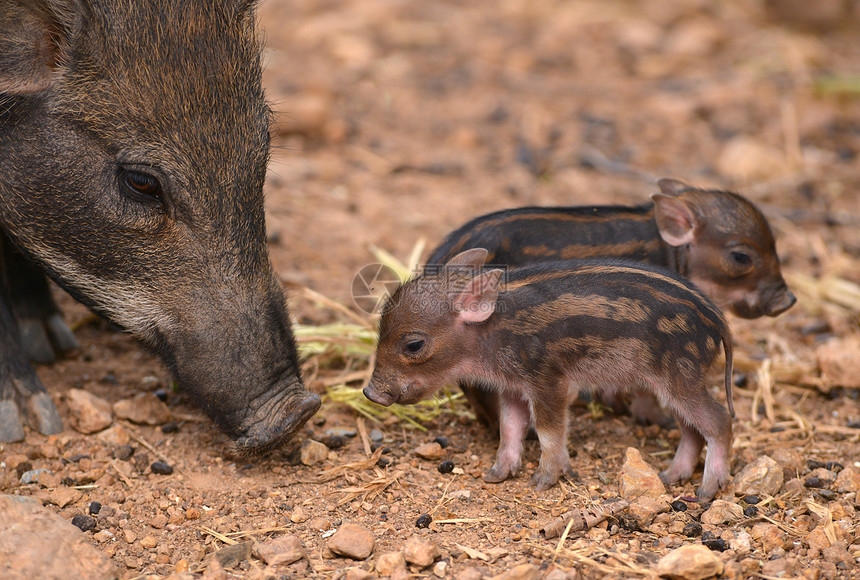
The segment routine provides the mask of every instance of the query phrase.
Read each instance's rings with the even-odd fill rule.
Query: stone
[[[163,529],[168,523],[168,517],[164,514],[159,513],[151,519],[149,523],[153,527],[157,529]]]
[[[730,540],[730,548],[736,552],[741,556],[745,555],[751,552],[752,548],[752,536],[746,531],[740,531],[735,538]]]
[[[625,458],[620,475],[620,493],[622,498],[629,501],[642,497],[657,498],[667,492],[656,470],[643,460],[638,449],[627,447],[625,454]]]
[[[345,575],[344,580],[370,580],[376,578],[372,573],[367,571],[360,568],[351,568],[347,570]]]
[[[355,524],[345,523],[332,535],[328,542],[328,547],[334,554],[359,560],[363,560],[370,556],[375,546],[375,537],[371,531]]]
[[[48,498],[50,502],[61,508],[63,508],[80,500],[83,496],[82,491],[72,488],[64,487],[60,487],[50,492]]]
[[[492,577],[492,580],[536,580],[541,576],[541,571],[539,567],[533,564],[525,563],[516,566],[505,572],[499,575]]]
[[[786,544],[787,540],[785,533],[772,523],[756,523],[751,530],[751,535],[754,540],[760,540],[762,544],[762,549],[765,554],[768,554],[777,548],[784,548]]]
[[[759,495],[774,496],[781,490],[784,480],[783,469],[775,460],[768,456],[760,456],[745,466],[734,478],[734,487],[736,495]]]
[[[457,580],[482,580],[486,577],[481,569],[473,566],[471,566],[464,569],[458,573]]]
[[[418,536],[413,536],[404,544],[403,553],[406,561],[423,569],[430,566],[441,555],[438,547],[434,542]]]
[[[675,549],[668,553],[660,559],[657,565],[657,575],[675,580],[701,580],[722,574],[724,567],[723,562],[713,551],[702,545],[686,545]]]
[[[835,338],[827,341],[814,351],[825,383],[831,386],[839,386],[847,388],[860,388],[860,357],[856,357],[860,349],[860,336],[852,335],[846,338]]]
[[[254,556],[262,560],[268,565],[275,566],[285,564],[290,564],[303,558],[306,553],[305,549],[300,539],[296,535],[288,534],[278,538],[261,542],[254,545],[252,552]]]
[[[446,452],[438,442],[434,441],[434,442],[427,443],[420,445],[415,449],[414,453],[422,458],[432,460],[439,459],[445,456]]]
[[[308,520],[307,527],[309,529],[317,531],[322,532],[332,529],[332,525],[331,521],[325,518],[321,517],[315,517]]]
[[[815,557],[831,546],[831,541],[827,536],[823,525],[819,525],[805,535],[804,539],[809,548],[808,553],[808,557]]]
[[[0,528],[0,561],[2,565],[2,577],[7,578],[57,579],[70,578],[88,580],[119,578],[118,570],[112,562],[89,542],[85,534],[63,518],[28,497],[0,495],[0,521],[4,522]]]
[[[443,578],[446,576],[449,565],[447,561],[444,560],[437,562],[433,565],[432,572],[435,576],[439,578]]]
[[[310,514],[301,506],[297,506],[292,512],[290,516],[290,521],[293,523],[302,523],[306,521],[310,518]]]
[[[120,400],[113,405],[113,410],[117,417],[128,420],[136,424],[159,425],[167,422],[170,418],[170,413],[168,407],[155,394],[147,392],[138,393],[134,398]]]
[[[738,521],[744,517],[743,508],[737,504],[723,500],[716,500],[712,502],[711,507],[702,514],[700,520],[703,524],[720,525]]]
[[[154,536],[148,535],[140,540],[140,545],[146,549],[150,549],[154,548],[158,545],[158,541]]]
[[[841,493],[860,492],[860,472],[859,472],[851,467],[845,467],[838,475],[834,483],[834,487],[836,491]]]
[[[843,563],[850,569],[856,565],[851,555],[846,548],[845,543],[838,540],[829,547],[824,549],[822,552],[825,561],[836,564]]]
[[[786,578],[793,577],[798,567],[797,562],[794,558],[784,557],[766,561],[762,564],[761,575],[768,578]]]
[[[654,519],[658,514],[667,512],[672,508],[667,495],[665,495],[655,498],[645,495],[631,502],[627,510],[629,514],[635,517],[639,524],[646,527],[649,526]]]
[[[70,389],[65,396],[69,411],[71,427],[84,434],[91,434],[102,430],[111,425],[113,421],[113,415],[110,404],[100,397],[81,389]]]
[[[390,552],[381,555],[377,560],[375,568],[378,573],[382,576],[390,576],[401,570],[406,570],[406,560],[402,552]]]
[[[328,456],[329,450],[327,446],[320,442],[310,439],[306,439],[301,446],[300,457],[301,463],[307,466],[312,466],[325,460]]]
[[[215,561],[225,570],[233,568],[243,561],[250,557],[252,548],[252,542],[248,541],[226,546],[215,552]]]

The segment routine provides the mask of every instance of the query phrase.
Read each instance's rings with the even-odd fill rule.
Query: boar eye
[[[406,352],[411,354],[415,354],[422,350],[426,342],[422,339],[420,340],[412,340],[406,343],[405,348]]]
[[[121,171],[119,178],[121,186],[132,198],[142,202],[162,201],[162,188],[159,180],[155,177],[146,173],[128,169]]]
[[[730,252],[730,256],[735,263],[739,265],[750,265],[752,262],[752,258],[748,254],[741,252],[735,251]]]

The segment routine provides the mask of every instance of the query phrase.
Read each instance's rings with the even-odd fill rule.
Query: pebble
[[[155,394],[148,392],[143,392],[136,395],[134,398],[117,401],[113,406],[113,410],[118,418],[125,419],[137,424],[154,425],[159,425],[167,422],[170,418],[170,413],[168,408],[165,403],[158,398]]]
[[[752,539],[750,534],[746,531],[740,531],[735,538],[729,541],[730,548],[740,554],[747,554],[751,552],[752,548]]]
[[[697,522],[691,522],[685,526],[682,533],[687,537],[696,537],[700,536],[703,532],[703,528],[701,524]]]
[[[327,544],[329,549],[334,553],[341,556],[352,558],[358,560],[365,560],[372,552],[375,545],[375,537],[371,531],[355,524],[345,523],[332,535]]]
[[[132,530],[128,529],[124,529],[122,534],[125,541],[129,544],[133,544],[137,539],[137,535]]]
[[[310,518],[310,514],[301,506],[297,506],[292,512],[290,516],[290,521],[293,523],[302,523],[306,521]]]
[[[797,569],[797,563],[795,559],[782,557],[764,562],[761,571],[761,576],[769,578],[786,578],[793,577],[795,572]]]
[[[840,386],[848,388],[860,388],[860,358],[855,354],[860,351],[860,336],[850,335],[846,338],[834,338],[824,343],[814,351],[825,383],[835,386]]]
[[[860,492],[860,472],[849,466],[840,471],[834,483],[834,489],[840,493]]]
[[[816,557],[832,545],[827,535],[823,526],[818,526],[804,536],[804,540],[809,549],[808,556],[813,558]]]
[[[307,528],[313,530],[320,532],[326,531],[332,529],[332,525],[331,521],[325,518],[319,517],[314,517],[307,522]]]
[[[436,559],[440,557],[441,553],[437,545],[433,542],[418,536],[412,536],[404,545],[403,552],[406,562],[417,566],[422,569],[428,567],[434,563]]]
[[[153,473],[163,475],[169,475],[173,473],[173,467],[169,464],[162,461],[156,461],[151,464],[150,468]]]
[[[20,477],[21,484],[27,484],[38,483],[42,474],[48,475],[51,472],[48,469],[44,468],[38,469],[33,469],[23,472]]]
[[[283,564],[290,564],[303,558],[306,553],[305,549],[300,539],[296,535],[288,534],[278,538],[257,543],[253,549],[253,554],[258,558],[262,560],[268,565],[276,566]]]
[[[471,566],[464,569],[458,573],[457,580],[483,580],[485,577],[484,573],[478,567]]]
[[[403,553],[398,551],[382,554],[378,559],[375,566],[376,571],[382,576],[391,576],[400,571],[406,571],[406,560]]]
[[[154,528],[159,529],[163,529],[167,525],[168,521],[168,517],[163,514],[159,514],[150,520],[150,525]]]
[[[779,463],[770,457],[765,455],[757,458],[745,466],[734,478],[734,487],[737,495],[758,495],[775,496],[780,490],[784,484],[783,470]]]
[[[426,459],[430,459],[430,460],[443,458],[446,453],[438,442],[434,441],[435,442],[426,443],[419,446],[415,449],[414,453],[420,457]]]
[[[683,512],[687,511],[688,507],[685,502],[680,500],[676,500],[671,503],[672,510],[676,512]]]
[[[446,460],[441,462],[438,466],[438,471],[443,474],[451,473],[454,468],[454,462],[451,460]]]
[[[100,503],[96,501],[94,501],[89,504],[88,510],[89,514],[94,515],[98,515],[100,512],[102,507]]]
[[[73,488],[61,487],[50,492],[48,498],[50,502],[61,508],[65,507],[80,500],[83,496],[81,491]]]
[[[82,531],[85,532],[92,530],[96,527],[97,520],[91,516],[82,514],[78,514],[72,518],[71,523]]]
[[[671,508],[667,496],[663,495],[655,499],[646,495],[631,502],[627,510],[630,516],[636,519],[641,525],[646,526],[650,525],[657,515],[661,513],[668,512]]]
[[[231,569],[250,557],[252,548],[252,542],[248,541],[226,546],[215,552],[215,559],[220,566],[224,569]]]
[[[113,423],[113,415],[110,404],[105,400],[82,389],[70,389],[65,396],[69,410],[70,424],[76,430],[85,434],[91,434],[103,430]]]
[[[516,566],[501,574],[492,577],[492,580],[537,580],[541,574],[541,570],[535,564],[525,563]]]
[[[331,437],[354,438],[358,432],[354,429],[342,427],[333,427],[325,431],[325,434]]]
[[[419,528],[428,528],[432,521],[432,517],[427,513],[421,515],[417,518],[415,526]]]
[[[661,558],[657,565],[657,575],[680,580],[700,580],[722,574],[724,567],[723,562],[707,547],[699,545],[686,545],[673,550]]]
[[[769,554],[777,548],[783,548],[786,544],[786,535],[774,524],[762,522],[754,525],[751,531],[751,535],[754,540],[760,540],[762,544],[762,550],[765,554]]]
[[[149,535],[140,540],[140,546],[146,549],[151,549],[157,546],[158,542],[155,537]]]
[[[435,576],[439,578],[443,578],[446,576],[448,567],[448,562],[443,560],[442,561],[436,562],[433,567],[432,571]]]
[[[826,486],[827,482],[818,477],[808,477],[804,482],[804,487],[809,488],[822,488]]]
[[[179,424],[175,421],[169,421],[161,425],[160,430],[165,434],[169,434],[174,433],[179,431]]]
[[[743,498],[744,502],[750,505],[754,505],[760,503],[761,499],[758,495],[748,495]]]
[[[758,509],[756,506],[752,505],[743,509],[743,513],[745,517],[749,518],[753,518],[757,516],[758,514]]]
[[[620,492],[623,499],[630,501],[643,497],[657,498],[665,493],[665,488],[655,469],[643,460],[638,449],[627,447],[625,454],[625,458],[620,475]]]
[[[384,435],[382,431],[378,429],[372,429],[369,434],[369,438],[371,442],[375,443],[379,443],[383,441]]]
[[[311,466],[321,462],[327,458],[329,450],[323,443],[311,439],[307,439],[301,444],[300,459],[301,463],[307,466]]]
[[[360,568],[351,568],[346,571],[346,573],[343,580],[374,580],[376,579],[375,575],[367,571]]]
[[[0,545],[3,556],[2,573],[4,578],[40,579],[45,578],[111,578],[120,577],[115,564],[95,547],[80,530],[62,517],[30,498],[0,494]],[[8,558],[5,554],[14,554],[15,558]]]
[[[377,460],[376,465],[379,467],[384,469],[392,463],[392,459],[385,457],[381,457]]]
[[[723,500],[716,500],[712,502],[711,507],[702,514],[700,519],[703,524],[718,525],[735,522],[743,518],[743,510],[740,505]]]
[[[126,461],[130,459],[133,455],[135,451],[134,447],[130,445],[121,445],[113,450],[112,456],[116,459]]]
[[[327,437],[324,443],[328,448],[334,450],[339,449],[345,446],[347,441],[345,437],[338,435],[334,435]]]

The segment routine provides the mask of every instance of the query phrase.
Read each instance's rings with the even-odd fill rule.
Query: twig
[[[580,531],[590,529],[610,517],[628,508],[629,504],[626,500],[620,499],[601,506],[593,506],[589,508],[572,510],[565,513],[540,528],[540,535],[546,539],[551,539],[559,536],[563,529],[565,534],[571,531]],[[572,521],[573,525],[567,525]]]
[[[128,422],[123,421],[122,424],[132,438],[147,449],[152,452],[155,456],[169,464],[176,469],[176,467],[173,461],[163,453],[158,450],[133,429]]]
[[[116,459],[112,459],[110,462],[111,465],[115,470],[126,485],[130,488],[132,488],[131,482],[125,474],[121,470],[116,462]]]

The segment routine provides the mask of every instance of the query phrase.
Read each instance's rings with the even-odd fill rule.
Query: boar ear
[[[453,308],[459,319],[465,322],[479,323],[487,320],[494,311],[496,302],[499,292],[501,277],[504,272],[500,269],[494,269],[481,273],[473,278],[453,301]]]
[[[451,258],[445,265],[445,267],[453,266],[458,267],[473,267],[477,268],[483,265],[485,262],[489,253],[485,248],[474,248],[460,253]]]
[[[68,41],[75,18],[77,4],[72,0],[0,0],[0,93],[23,95],[45,91],[53,85],[56,77],[55,72],[68,48]]]
[[[672,178],[662,178],[657,181],[657,184],[661,192],[667,195],[677,196],[684,191],[691,189],[691,186],[680,180]]]
[[[695,214],[685,202],[677,198],[661,194],[653,194],[651,198],[655,205],[655,218],[661,238],[668,244],[672,246],[681,246],[691,243],[695,237],[695,232],[699,224],[698,220]]]

